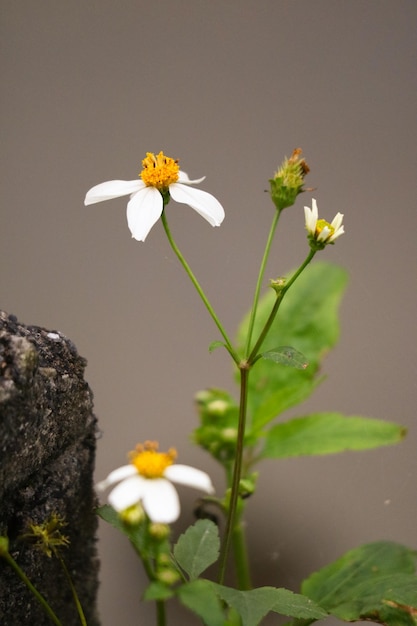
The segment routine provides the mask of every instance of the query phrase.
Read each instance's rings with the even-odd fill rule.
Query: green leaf
[[[307,398],[323,379],[322,377],[314,380],[300,380],[294,385],[288,385],[273,392],[267,396],[261,405],[259,405],[253,417],[251,428],[254,433],[259,432],[268,423],[286,410],[302,402]]]
[[[262,358],[287,366],[293,367],[297,369],[306,369],[308,362],[303,354],[290,346],[281,346],[260,354]]]
[[[154,600],[152,601],[161,600],[167,600],[174,596],[174,592],[166,585],[160,582],[153,581],[149,585],[145,591],[143,595],[143,600]]]
[[[224,626],[225,622],[225,615],[220,601],[213,588],[211,581],[200,579],[183,585],[177,589],[177,595],[182,604],[191,610],[199,616],[207,626]]]
[[[327,612],[325,611],[309,598],[282,588],[263,587],[247,591],[241,591],[213,583],[211,583],[218,594],[229,606],[234,608],[240,616],[242,621],[242,626],[257,626],[261,620],[268,612],[273,611],[285,615],[295,617],[306,618],[314,620],[323,618],[327,616]]]
[[[131,542],[141,555],[146,550],[147,546],[146,535],[146,524],[141,524],[131,525],[124,523],[117,512],[109,505],[103,505],[96,510],[97,514],[105,521],[124,534]]]
[[[225,343],[221,341],[217,340],[216,340],[211,343],[210,344],[208,349],[209,351],[209,353],[211,353],[216,349],[220,347],[225,347]]]
[[[292,390],[298,385],[303,385],[305,394],[302,400],[314,389],[316,377],[321,363],[326,354],[337,342],[339,332],[338,311],[341,298],[347,282],[347,273],[341,268],[325,262],[316,262],[304,271],[285,295],[276,318],[262,347],[263,353],[273,350],[274,346],[285,345],[292,346],[306,357],[310,367],[305,369],[281,368],[266,359],[259,359],[254,366],[249,377],[249,396],[248,400],[250,413],[254,417],[271,395],[280,390],[282,395],[286,389]],[[260,300],[254,327],[253,342],[257,339],[273,307],[277,295],[271,290]],[[240,326],[238,333],[238,351],[244,352],[249,321],[248,314]],[[279,397],[275,417],[283,404]],[[306,381],[314,384],[307,385]]]
[[[265,444],[262,454],[263,458],[281,458],[306,455],[320,455],[336,453],[348,450],[363,450],[396,443],[402,440],[406,432],[405,428],[396,424],[375,419],[356,416],[344,416],[338,413],[318,413],[307,416],[296,418],[272,427],[265,437]]]
[[[324,607],[328,612],[343,620],[352,621],[367,619],[395,626],[416,624],[413,619],[417,614],[417,578],[414,573],[417,553],[402,545],[392,542],[374,542],[351,550],[336,561],[310,576],[302,585],[302,592]]]
[[[177,562],[180,566],[189,576],[191,580],[195,579],[206,569],[217,560],[219,553],[220,543],[217,525],[211,521],[206,519],[197,521],[193,526],[189,527],[185,533],[181,535],[177,543],[174,547],[174,556]]]

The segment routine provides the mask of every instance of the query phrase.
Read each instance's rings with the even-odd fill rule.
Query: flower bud
[[[278,211],[293,205],[298,195],[304,191],[303,186],[304,177],[308,174],[309,168],[304,158],[300,158],[302,150],[299,148],[294,150],[291,157],[285,159],[281,166],[270,180],[271,197]]]

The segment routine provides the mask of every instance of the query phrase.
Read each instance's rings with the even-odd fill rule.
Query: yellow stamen
[[[148,186],[156,187],[160,191],[162,192],[167,190],[170,184],[177,182],[179,177],[179,168],[178,161],[164,155],[162,151],[157,155],[148,152],[142,162],[143,169],[140,175],[144,183]]]
[[[149,479],[162,477],[166,468],[173,463],[177,455],[176,450],[172,448],[165,453],[158,452],[158,443],[156,442],[147,441],[143,444],[137,444],[135,451],[132,451],[129,456],[131,462],[136,468],[139,474]]]

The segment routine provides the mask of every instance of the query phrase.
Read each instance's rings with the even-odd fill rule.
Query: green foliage
[[[304,370],[308,366],[308,362],[303,354],[290,346],[282,346],[266,351],[261,354],[262,358],[272,361],[279,364]]]
[[[272,611],[289,616],[303,618],[309,618],[313,620],[324,618],[328,613],[309,598],[302,595],[293,593],[289,590],[283,588],[263,587],[246,591],[242,591],[213,583],[213,587],[221,598],[231,607],[235,609],[240,616],[242,621],[242,626],[256,626],[268,612]]]
[[[307,398],[316,386],[319,367],[325,355],[336,344],[339,334],[338,309],[347,281],[347,272],[340,267],[324,262],[317,262],[307,268],[285,295],[276,318],[262,347],[263,354],[277,346],[290,346],[304,355],[309,364],[304,370],[291,367],[281,367],[263,358],[257,361],[251,372],[249,386],[249,410],[253,423],[266,423],[265,404],[267,408],[268,419],[272,419],[278,415],[282,405],[282,397],[288,388],[294,403]],[[259,335],[270,313],[276,298],[275,292],[271,289],[259,302],[254,329],[254,339]],[[244,350],[250,315],[246,315],[238,331],[238,349]],[[277,401],[277,408],[273,410],[272,397],[276,391],[280,391]],[[302,390],[299,395],[294,393],[294,388],[300,386]],[[286,408],[292,406],[287,402]]]
[[[273,426],[266,435],[262,454],[263,458],[281,458],[305,455],[321,455],[342,452],[348,450],[363,450],[396,443],[402,440],[406,432],[404,428],[396,424],[374,419],[357,416],[346,417],[338,413],[317,413],[308,416],[296,418]]]
[[[136,525],[129,525],[123,522],[118,513],[109,505],[103,505],[97,509],[97,514],[105,521],[124,534],[128,538],[139,553],[143,551],[146,547],[146,528],[144,524]]]
[[[313,574],[303,582],[301,589],[303,593],[318,603],[330,613],[343,620],[350,621],[369,620],[386,624],[390,626],[415,626],[417,613],[417,578],[415,574],[416,552],[395,542],[374,542],[351,550],[336,561]],[[298,626],[312,621],[295,621]]]
[[[173,551],[176,562],[182,569],[189,576],[190,580],[194,580],[213,563],[217,560],[219,554],[220,542],[217,526],[211,520],[199,520],[192,526],[187,529],[185,533],[181,535]]]
[[[201,618],[206,626],[225,626],[226,622],[225,615],[222,604],[211,583],[207,580],[199,579],[186,584],[177,589],[177,595],[182,604],[191,610]]]

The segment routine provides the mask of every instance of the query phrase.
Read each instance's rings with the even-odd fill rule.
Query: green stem
[[[131,544],[143,563],[144,568],[149,581],[156,581],[155,573],[149,558],[142,555],[135,543],[131,542]],[[165,600],[156,600],[156,614],[157,626],[166,626],[166,621]]]
[[[53,611],[50,606],[46,600],[34,586],[17,563],[10,554],[9,552],[3,552],[2,555],[11,566],[27,587],[36,598],[43,608],[51,620],[58,626],[62,626],[61,622]]]
[[[229,505],[224,539],[221,550],[220,559],[219,582],[221,585],[224,580],[228,556],[232,537],[235,527],[236,514],[238,502],[244,444],[247,409],[248,386],[249,368],[244,364],[240,364],[240,394],[239,417],[236,451]]]
[[[252,588],[250,573],[249,563],[246,545],[244,529],[240,520],[235,523],[232,540],[233,540],[233,550],[235,565],[238,587],[241,590],[248,590]]]
[[[173,250],[197,291],[205,306],[225,341],[225,346],[236,364],[238,365],[240,360],[231,343],[226,332],[221,323],[209,301],[198,281],[175,242],[173,238],[166,219],[165,210],[164,210],[161,217],[164,228],[170,244]]]
[[[165,601],[161,600],[157,600],[156,603],[157,622],[157,626],[165,626],[166,622],[166,614]]]
[[[303,263],[292,276],[288,282],[278,294],[275,303],[262,331],[248,358],[248,363],[252,365],[257,359],[259,350],[269,331],[279,309],[281,303],[286,293],[298,277],[311,261],[316,253],[316,250],[311,250]]]
[[[69,583],[72,593],[77,610],[82,626],[87,626],[87,622],[76,590],[68,570],[64,561],[61,556],[57,553],[54,554],[58,559],[63,569]]]
[[[276,210],[274,216],[269,233],[265,249],[260,268],[255,290],[254,298],[251,311],[246,342],[245,355],[249,355],[253,331],[259,299],[260,291],[269,255],[274,236],[281,212],[282,211]]]

